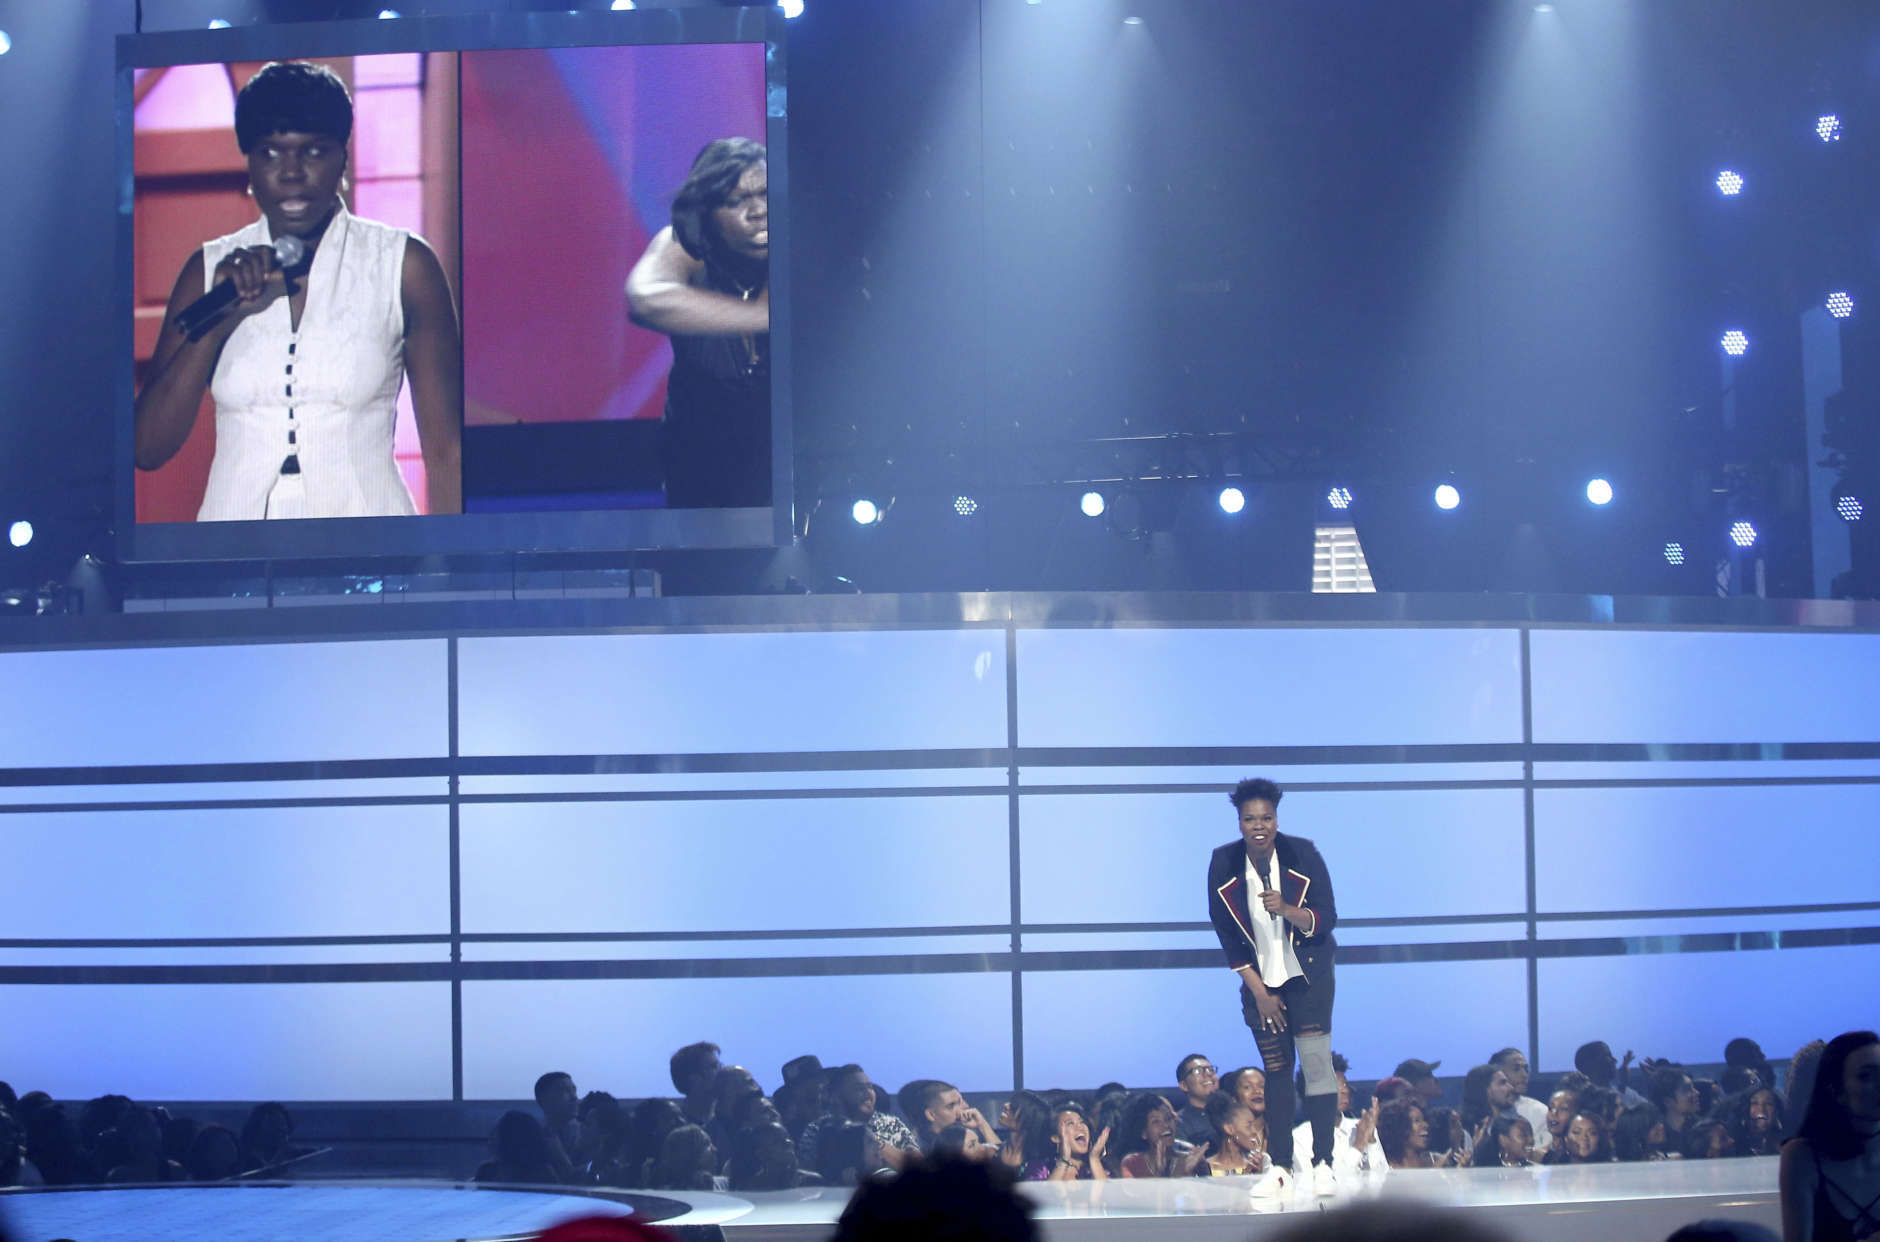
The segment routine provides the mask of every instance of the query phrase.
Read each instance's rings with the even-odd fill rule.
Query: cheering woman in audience
[[[1429,1150],[1430,1129],[1423,1110],[1415,1097],[1398,1099],[1384,1105],[1379,1110],[1377,1125],[1378,1138],[1390,1167],[1397,1169],[1434,1168],[1439,1164]]]
[[[1186,1150],[1178,1150],[1178,1123],[1173,1109],[1162,1096],[1150,1092],[1140,1092],[1129,1097],[1118,1123],[1118,1139],[1114,1150],[1119,1175],[1126,1178],[1186,1177],[1194,1175],[1210,1149],[1210,1145],[1192,1146],[1181,1144]]]
[[[1784,1242],[1859,1242],[1880,1231],[1880,1036],[1869,1030],[1837,1035],[1822,1053],[1797,1135],[1783,1147],[1779,1178]]]
[[[176,455],[192,432],[205,389],[214,396],[216,445],[198,521],[410,515],[417,511],[393,458],[396,404],[402,382],[409,378],[426,473],[429,513],[460,512],[461,341],[455,308],[441,264],[425,241],[401,229],[352,216],[341,201],[353,122],[352,100],[337,76],[323,66],[291,61],[266,65],[245,84],[235,100],[235,131],[260,219],[191,253],[176,281],[134,415],[135,462],[143,470],[156,470]],[[196,309],[197,299],[224,286],[234,295],[221,313]]]

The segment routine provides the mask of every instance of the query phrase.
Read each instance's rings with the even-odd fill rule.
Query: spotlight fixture
[[[1864,511],[1863,503],[1858,497],[1851,495],[1844,495],[1838,499],[1836,506],[1837,514],[1846,522],[1856,522],[1862,519]]]
[[[1085,516],[1093,518],[1102,516],[1106,508],[1106,501],[1102,494],[1096,491],[1087,491],[1080,497],[1079,508]]]
[[[1325,498],[1326,502],[1331,508],[1341,511],[1348,509],[1352,502],[1352,493],[1344,486],[1334,486],[1326,494]]]
[[[1744,180],[1742,176],[1733,170],[1724,170],[1716,179],[1717,188],[1723,195],[1733,197],[1740,193],[1744,185]]]
[[[866,526],[874,524],[880,521],[882,515],[879,507],[872,499],[862,498],[853,502],[851,513],[853,520],[858,524]]]
[[[778,5],[782,10],[785,18],[793,20],[802,16],[805,6],[805,0],[778,0]]]
[[[1832,316],[1838,319],[1845,319],[1850,317],[1854,310],[1854,302],[1850,294],[1844,291],[1837,291],[1830,294],[1825,301],[1825,307]]]
[[[1611,502],[1614,494],[1612,486],[1609,481],[1603,478],[1594,478],[1587,483],[1585,491],[1587,500],[1595,506],[1604,506]]]
[[[1838,115],[1832,114],[1819,116],[1815,130],[1819,139],[1825,143],[1839,141],[1842,133],[1842,125]]]
[[[635,0],[612,0],[610,7],[613,11],[629,11],[635,9]]]
[[[382,20],[399,18],[402,15],[395,9],[386,8],[381,10],[378,14],[378,18]]]
[[[1456,509],[1460,502],[1460,493],[1453,485],[1446,483],[1436,487],[1434,494],[1434,501],[1438,508],[1447,511]]]
[[[9,526],[9,543],[16,548],[26,547],[34,537],[34,528],[31,522],[26,520],[16,520]]]
[[[1720,344],[1725,353],[1732,357],[1741,357],[1746,353],[1749,342],[1745,333],[1737,329],[1733,329],[1726,332],[1720,340]]]
[[[0,55],[4,55],[11,50],[12,42],[10,35],[4,30],[0,28]]]
[[[1685,562],[1685,553],[1681,543],[1674,541],[1665,543],[1663,550],[1664,559],[1672,566],[1682,566]]]
[[[956,514],[961,517],[968,517],[977,511],[978,505],[975,499],[966,495],[959,495],[954,498],[953,507]]]
[[[1129,26],[1142,26],[1144,23],[1144,19],[1136,15],[1131,15],[1123,18],[1123,24]]]
[[[1220,491],[1218,497],[1218,503],[1223,512],[1230,515],[1237,515],[1245,508],[1245,495],[1239,487],[1227,486]]]
[[[213,18],[207,24],[207,28],[212,29],[225,29],[230,28],[231,23],[227,20],[222,18]]]
[[[1739,548],[1747,548],[1752,546],[1757,542],[1758,532],[1752,523],[1746,520],[1739,520],[1730,526],[1729,535],[1732,542]]]

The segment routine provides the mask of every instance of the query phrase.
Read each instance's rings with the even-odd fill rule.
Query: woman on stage
[[[1332,1166],[1337,1120],[1338,1083],[1331,1052],[1335,903],[1327,866],[1311,841],[1279,833],[1277,811],[1283,790],[1269,780],[1242,780],[1232,792],[1241,838],[1214,850],[1208,872],[1209,914],[1230,969],[1239,977],[1242,1013],[1260,1050],[1267,1076],[1268,1155],[1281,1168],[1292,1167],[1295,1056],[1305,1079],[1305,1111],[1312,1130],[1312,1180],[1315,1194],[1335,1194],[1336,1181]]]
[[[629,274],[626,289],[631,322],[670,336],[673,352],[661,441],[668,507],[759,507],[771,504],[768,185],[766,147],[745,137],[714,140],[701,151],[673,202],[672,224],[654,237]]]

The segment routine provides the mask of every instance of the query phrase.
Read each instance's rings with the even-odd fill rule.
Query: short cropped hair
[[[235,100],[235,132],[240,151],[247,156],[260,141],[275,133],[302,133],[328,135],[345,144],[353,133],[353,102],[343,82],[326,66],[299,61],[268,63],[244,84]]]
[[[669,1061],[669,1075],[675,1088],[683,1093],[688,1090],[685,1083],[702,1070],[708,1059],[720,1055],[721,1049],[717,1044],[701,1041],[681,1048],[673,1053]]]
[[[710,266],[724,255],[725,245],[711,219],[711,213],[728,201],[742,178],[751,167],[767,161],[767,148],[749,138],[736,137],[711,141],[701,150],[673,201],[672,220],[673,233],[688,255]]]
[[[1277,808],[1283,796],[1283,790],[1273,781],[1262,778],[1249,778],[1239,782],[1230,795],[1230,800],[1238,810],[1251,800],[1265,800]]]

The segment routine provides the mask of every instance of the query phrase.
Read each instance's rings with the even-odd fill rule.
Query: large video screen
[[[790,530],[783,55],[780,18],[769,9],[583,13],[307,24],[124,37],[118,45],[123,341],[119,448],[120,553],[132,561],[773,545]]]

